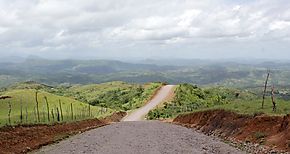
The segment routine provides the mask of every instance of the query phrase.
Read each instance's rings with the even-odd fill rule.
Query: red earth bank
[[[185,125],[185,126],[197,128],[206,133],[214,133],[219,135],[223,137],[228,137],[235,138],[236,140],[249,142],[256,143],[261,143],[278,150],[283,150],[290,151],[290,115],[282,116],[278,116],[256,115],[252,116],[248,115],[243,115],[228,111],[222,110],[210,110],[206,111],[202,111],[188,114],[184,115],[180,115],[173,120],[173,122]]]
[[[103,126],[108,124],[112,122],[117,122],[121,120],[126,114],[125,112],[118,112],[104,119],[100,120],[96,119],[92,119],[75,122],[69,123],[58,123],[51,125],[37,124],[39,125],[30,125],[10,127],[4,127],[0,128],[0,154],[14,153],[26,153],[32,150],[40,148],[42,146],[53,143],[74,134],[80,133],[87,130]]]

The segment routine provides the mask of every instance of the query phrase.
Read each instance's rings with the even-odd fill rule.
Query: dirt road
[[[237,154],[244,153],[218,140],[181,126],[155,121],[139,121],[137,122],[123,122],[117,123],[96,129],[88,131],[82,134],[79,134],[52,146],[45,147],[36,152],[37,153],[57,154],[60,153],[64,154],[79,153],[114,154],[164,154],[162,153],[171,154],[175,154],[179,153],[192,154],[208,153],[209,154],[225,154],[230,153]]]
[[[144,106],[131,113],[126,117],[122,120],[125,121],[137,121],[144,120],[144,118],[146,114],[160,103],[164,101],[171,93],[174,87],[174,85],[165,85],[167,86],[163,86],[151,100]]]
[[[35,153],[60,154],[85,153],[108,154],[164,154],[178,154],[176,153],[195,154],[205,153],[212,154],[222,154],[231,153],[238,154],[244,153],[218,140],[184,127],[167,123],[156,121],[142,121],[147,113],[166,98],[173,89],[174,86],[169,85],[161,88],[160,90],[150,102],[143,107],[130,114],[129,116],[124,118],[122,122],[116,123],[86,132],[72,137],[57,144],[44,147]]]

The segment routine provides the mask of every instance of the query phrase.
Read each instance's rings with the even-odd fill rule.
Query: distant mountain
[[[14,63],[20,63],[26,60],[25,59],[24,57],[16,56],[3,56],[5,57],[0,57],[0,63],[9,63],[13,62]]]
[[[225,61],[177,59],[173,60],[156,60],[150,59],[139,61],[126,62],[115,60],[50,60],[37,57],[30,57],[21,62],[5,61],[0,61],[0,88],[16,82],[27,81],[35,81],[51,85],[64,84],[80,84],[99,83],[113,81],[122,81],[136,83],[154,82],[155,81],[166,82],[174,84],[181,83],[189,83],[201,85],[223,85],[237,87],[253,87],[263,85],[264,80],[267,69],[271,69],[271,81],[276,85],[288,85],[290,82],[290,63],[286,62],[265,61],[258,63],[250,63],[248,62],[242,63],[238,61]]]
[[[21,62],[0,62],[0,80],[2,78],[2,85],[6,85],[11,82],[10,79],[13,79],[13,81],[25,81],[30,80],[37,81],[50,84],[69,83],[97,83],[116,80],[122,80],[130,82],[137,82],[158,80],[158,78],[149,79],[148,73],[155,77],[152,73],[157,73],[165,71],[176,70],[181,69],[176,66],[161,66],[153,64],[139,64],[129,63],[113,60],[51,60],[43,59],[36,57],[28,57],[25,61]],[[145,76],[146,79],[138,78],[141,76]],[[0,85],[1,87],[1,80]]]

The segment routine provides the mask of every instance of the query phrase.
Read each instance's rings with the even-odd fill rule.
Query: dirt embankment
[[[62,124],[57,123],[53,125],[30,125],[10,127],[4,127],[0,128],[0,153],[25,153],[32,150],[37,149],[44,145],[50,144],[75,134],[83,132],[88,130],[106,125],[111,122],[119,121],[127,114],[123,112],[119,112],[105,118],[101,120],[95,119],[86,120],[70,123],[60,123]]]
[[[127,112],[117,112],[115,113],[110,116],[106,117],[103,119],[101,120],[107,123],[118,122],[120,122],[122,119],[123,118],[127,115]]]
[[[252,116],[248,115],[242,115],[232,112],[221,110],[210,110],[208,111],[203,111],[179,116],[175,118],[173,122],[185,125],[185,126],[190,127],[196,128],[208,134],[214,134],[222,137],[234,139],[238,141],[246,142],[257,143],[265,145],[274,149],[286,151],[290,152],[290,115],[284,116],[276,116],[256,115]]]

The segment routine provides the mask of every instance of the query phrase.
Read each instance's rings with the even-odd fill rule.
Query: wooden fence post
[[[59,123],[60,119],[60,115],[58,107],[56,107],[57,113],[57,120]]]
[[[11,114],[12,106],[10,100],[8,103],[8,122],[10,126],[11,124]]]
[[[22,125],[23,119],[23,105],[22,98],[21,96],[20,103],[21,112],[20,115],[20,122]]]
[[[63,121],[63,113],[62,109],[61,100],[59,98],[59,104],[61,117],[61,121]]]
[[[71,102],[71,116],[72,122],[74,119],[73,106],[73,105]]]
[[[51,111],[52,117],[53,123],[54,121],[54,114],[53,107]]]
[[[276,104],[274,96],[274,86],[273,84],[271,92],[271,96],[273,107],[273,112],[276,112]]]
[[[48,101],[46,96],[44,96],[44,99],[46,103],[47,109],[48,122],[50,122],[50,115],[49,110],[50,112],[49,107]]]
[[[38,91],[36,91],[35,94],[36,107],[37,117],[38,122],[40,122],[39,109],[38,95]]]

